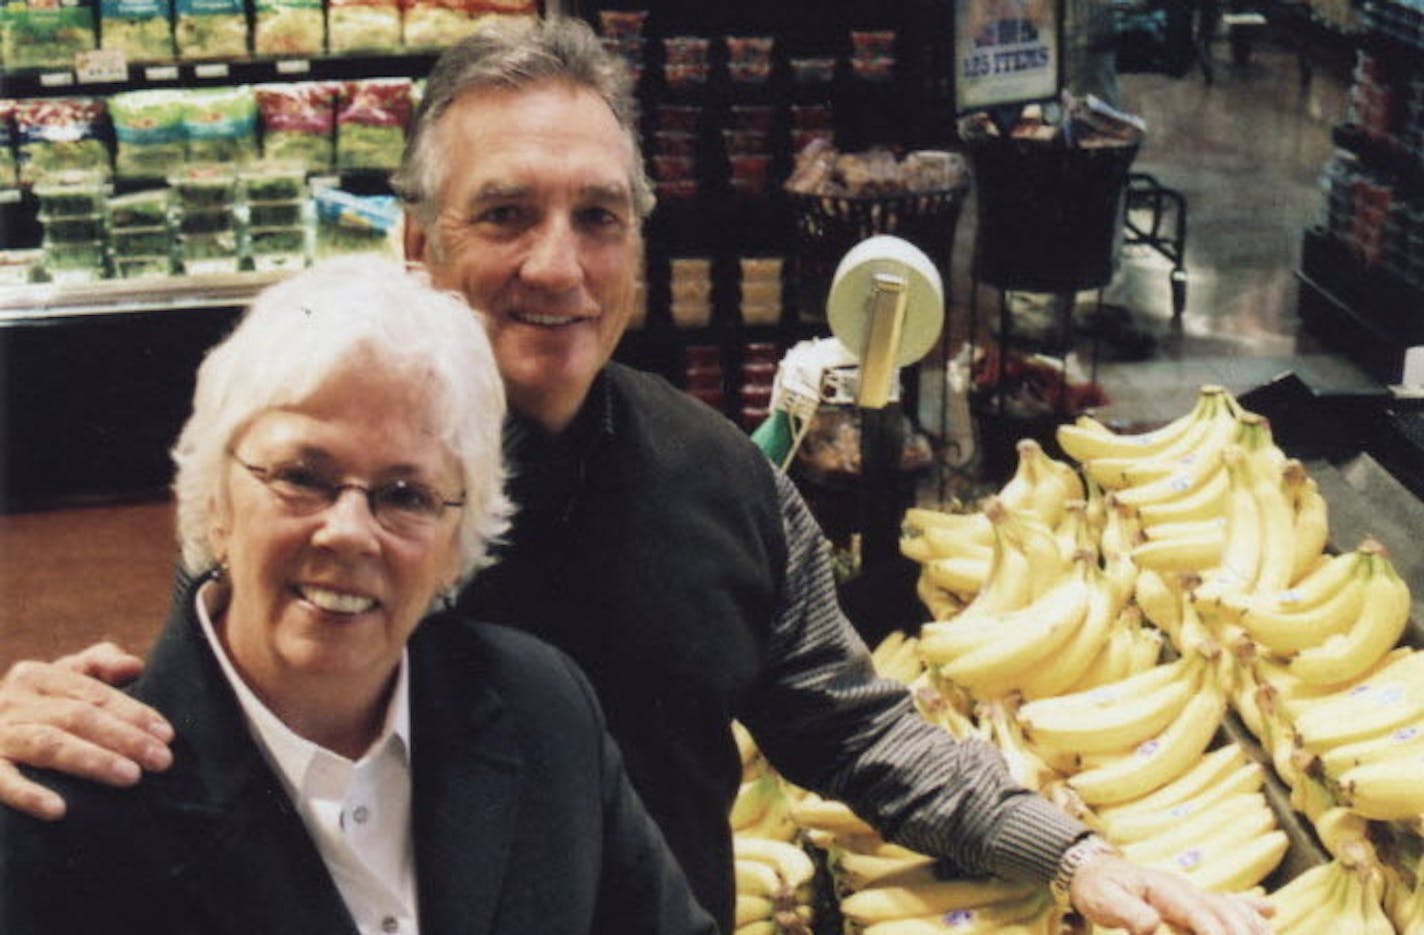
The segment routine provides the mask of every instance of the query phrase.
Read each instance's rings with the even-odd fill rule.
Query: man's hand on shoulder
[[[1170,923],[1179,931],[1203,935],[1268,935],[1272,931],[1265,917],[1273,910],[1265,900],[1248,894],[1228,895],[1204,892],[1180,874],[1140,866],[1112,853],[1100,853],[1087,858],[1073,873],[1070,891],[1073,908],[1088,920],[1098,925],[1124,929],[1133,935],[1154,935],[1164,923]]]
[[[12,666],[0,682],[0,802],[44,820],[61,819],[66,805],[56,793],[23,777],[18,765],[50,769],[116,786],[134,785],[144,769],[160,772],[171,764],[172,727],[160,714],[111,686],[133,680],[142,671],[143,661],[111,643],[100,643],[51,663],[21,661]]]

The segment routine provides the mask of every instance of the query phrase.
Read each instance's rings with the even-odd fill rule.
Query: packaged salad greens
[[[360,169],[386,170],[395,168],[399,163],[404,149],[405,131],[411,112],[411,81],[407,78],[382,78],[347,82],[342,87],[337,116],[337,165],[341,170]]]
[[[187,143],[187,161],[192,162],[211,162],[244,164],[257,159],[258,149],[256,137],[257,107],[252,87],[245,86],[189,90],[184,99],[184,125]]]
[[[18,179],[14,148],[14,114],[17,102],[9,100],[0,100],[0,187],[8,187],[17,184]]]
[[[155,188],[112,197],[107,200],[110,232],[131,228],[150,228],[167,224],[170,210],[170,196],[168,188]]]
[[[234,166],[219,164],[189,164],[169,176],[168,181],[180,209],[184,211],[203,211],[229,207],[238,200],[238,178]]]
[[[334,163],[334,134],[336,101],[339,85],[333,82],[299,82],[256,85],[254,89],[259,114],[264,158],[289,162],[312,172],[330,171]]]
[[[328,0],[327,21],[329,51],[334,54],[384,52],[399,51],[402,47],[402,18],[399,0]]]
[[[103,100],[79,97],[23,100],[15,104],[15,121],[17,134],[19,175],[22,184],[32,184],[58,172],[71,169],[92,171],[106,181],[112,174],[108,149],[102,138],[105,109]]]
[[[476,19],[471,13],[469,0],[407,0],[404,11],[403,33],[405,46],[410,49],[440,49],[452,45],[476,29]]]
[[[238,58],[246,56],[248,51],[248,25],[243,0],[175,0],[175,41],[179,57],[186,60]]]
[[[320,55],[325,51],[325,21],[321,0],[254,0],[254,52],[258,55]]]
[[[124,51],[127,61],[138,63],[171,60],[175,54],[171,19],[172,15],[172,0],[100,0],[100,48]]]
[[[172,89],[153,89],[113,94],[108,101],[116,140],[115,167],[117,176],[124,179],[162,178],[182,165],[186,157],[186,141],[184,92]]]
[[[33,190],[39,204],[39,212],[46,217],[78,217],[97,214],[103,211],[108,190],[108,186],[103,177],[93,171],[79,170],[64,170],[53,173],[46,179],[35,184]]]
[[[6,69],[73,67],[75,53],[96,49],[94,0],[8,0],[0,24],[3,28],[3,50]]]
[[[242,173],[246,194],[249,201],[267,202],[301,200],[306,197],[305,171],[297,164],[265,161],[245,168]]]

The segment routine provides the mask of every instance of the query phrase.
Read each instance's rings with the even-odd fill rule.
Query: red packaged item
[[[343,170],[358,169],[390,170],[398,166],[404,149],[405,133],[412,112],[411,80],[407,78],[383,78],[349,82],[342,85],[337,115],[337,167]]]
[[[336,82],[299,82],[256,85],[255,91],[262,133],[264,158],[300,165],[309,172],[330,170],[334,163],[333,131],[335,124],[335,110],[339,87]]]

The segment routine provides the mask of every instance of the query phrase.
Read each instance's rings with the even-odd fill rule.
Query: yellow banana
[[[809,855],[798,845],[783,841],[750,837],[734,836],[734,858],[739,861],[754,861],[772,867],[789,888],[794,890],[810,882],[815,872],[815,866]]]
[[[731,729],[738,752],[741,764],[744,771],[751,769],[756,763],[760,757],[760,752],[754,739],[747,728],[740,721],[735,720],[731,721]],[[744,776],[744,779],[752,777]]]
[[[743,925],[736,926],[733,931],[733,935],[781,935],[782,931],[772,919],[759,919]]]
[[[1209,475],[1200,486],[1191,492],[1174,498],[1142,503],[1137,508],[1137,516],[1145,529],[1165,523],[1174,523],[1217,519],[1225,515],[1229,482],[1225,471],[1218,469]]]
[[[1424,814],[1424,753],[1415,753],[1409,756],[1372,762],[1351,768],[1338,777],[1338,785],[1342,796],[1351,809],[1363,817],[1384,821],[1414,821]]]
[[[875,829],[861,819],[845,803],[824,799],[811,792],[791,802],[791,814],[797,824],[806,829],[818,829],[838,835],[876,835]]]
[[[1178,718],[1157,737],[1144,743],[1131,753],[1098,767],[1088,769],[1068,778],[1069,785],[1091,806],[1128,801],[1158,789],[1185,772],[1203,753],[1220,725],[1226,704],[1224,694],[1217,688],[1207,688],[1190,699]]]
[[[1283,935],[1294,932],[1294,927],[1311,917],[1322,915],[1322,911],[1332,900],[1332,891],[1344,885],[1344,870],[1337,860],[1311,866],[1265,898],[1275,907],[1275,913],[1269,920],[1274,932]]]
[[[1259,791],[1235,794],[1220,800],[1212,807],[1182,817],[1177,823],[1157,834],[1134,841],[1122,842],[1120,846],[1125,857],[1137,863],[1161,866],[1184,851],[1212,840],[1227,828],[1244,838],[1275,827],[1275,817],[1263,794]]]
[[[1292,604],[1283,609],[1279,603],[1262,596],[1245,601],[1237,619],[1254,641],[1275,652],[1289,654],[1321,644],[1332,635],[1344,632],[1361,615],[1366,583],[1372,573],[1371,561],[1368,555],[1353,552],[1350,557],[1352,573],[1333,594],[1320,603],[1303,610],[1296,610]]]
[[[1280,864],[1289,848],[1290,842],[1284,831],[1272,830],[1243,840],[1237,839],[1221,846],[1219,850],[1211,850],[1204,861],[1195,870],[1189,870],[1187,874],[1199,887],[1210,892],[1229,893],[1243,892],[1256,886]]]
[[[1092,551],[1096,555],[1097,540],[1094,532],[1089,526],[1086,501],[1080,499],[1066,502],[1062,520],[1054,529],[1054,535],[1058,543],[1060,555],[1065,563],[1070,563],[1079,551]]]
[[[1288,664],[1259,656],[1253,662],[1258,680],[1271,691],[1275,705],[1292,721],[1298,721],[1307,709],[1330,706],[1325,703],[1343,700],[1344,693],[1371,694],[1374,686],[1387,683],[1399,683],[1411,698],[1416,697],[1408,688],[1416,677],[1424,677],[1424,656],[1405,645],[1391,651],[1361,678],[1336,685],[1318,685],[1302,680],[1290,670]],[[1366,730],[1365,734],[1379,732]]]
[[[1286,461],[1283,470],[1283,481],[1293,514],[1292,557],[1292,583],[1298,581],[1321,555],[1329,539],[1328,506],[1315,481],[1309,477],[1303,464],[1294,458]]]
[[[1365,594],[1361,612],[1347,632],[1333,635],[1320,645],[1301,651],[1290,663],[1291,671],[1308,682],[1330,685],[1360,677],[1393,648],[1404,631],[1410,612],[1409,588],[1398,575],[1380,546],[1379,553],[1372,556],[1373,573],[1365,585]]]
[[[1010,775],[1017,784],[1035,790],[1041,790],[1059,778],[1059,771],[1028,744],[1002,701],[990,701],[980,706],[980,717],[990,724],[990,739],[1001,753]]]
[[[734,924],[739,927],[761,920],[769,920],[775,911],[775,905],[770,898],[737,893],[735,901],[735,909]]]
[[[1169,578],[1156,570],[1144,567],[1139,570],[1134,586],[1134,599],[1146,619],[1159,629],[1171,636],[1176,632],[1181,620],[1181,592],[1168,583]]]
[[[1230,486],[1226,514],[1226,531],[1219,564],[1204,576],[1204,587],[1220,592],[1234,590],[1253,591],[1260,569],[1264,550],[1261,508],[1254,491],[1247,452],[1241,445],[1232,443],[1222,450],[1221,459],[1227,473]]]
[[[1243,433],[1243,445],[1247,453],[1247,475],[1258,510],[1260,552],[1257,573],[1251,590],[1275,593],[1289,586],[1294,579],[1296,554],[1294,550],[1295,510],[1284,485],[1282,464],[1284,457],[1279,448],[1267,440],[1265,434],[1256,432],[1248,421]]]
[[[1050,700],[1029,703],[1019,710],[1018,719],[1030,741],[1037,747],[1045,747],[1059,751],[1089,754],[1127,751],[1160,733],[1176,718],[1199,686],[1205,663],[1199,656],[1187,657],[1187,665],[1179,670],[1180,675],[1156,689],[1130,701],[1094,709],[1074,708],[1068,718],[1061,717],[1063,709],[1053,709]]]
[[[1190,797],[1157,810],[1140,809],[1119,813],[1103,814],[1099,816],[1103,834],[1115,843],[1123,844],[1146,839],[1166,832],[1182,821],[1216,807],[1230,797],[1250,793],[1258,793],[1265,781],[1265,770],[1259,763],[1251,762],[1238,767],[1220,783],[1205,789]]]
[[[1025,465],[1026,474],[1030,478],[1031,486],[1027,501],[1021,508],[1030,512],[1049,527],[1054,527],[1061,521],[1066,501],[1082,497],[1082,488],[1075,475],[1071,486],[1067,482],[1067,478],[1055,470],[1050,459],[1036,440],[1026,438],[1017,441],[1016,448],[1021,464]]]
[[[748,827],[762,819],[771,807],[774,800],[783,795],[779,785],[779,781],[774,773],[767,772],[741,783],[730,813],[730,821],[733,829],[738,830]]]
[[[785,898],[791,891],[773,867],[760,861],[746,860],[734,860],[734,877],[736,892],[741,895],[762,897],[774,901]]]
[[[1128,631],[1131,636],[1124,678],[1151,669],[1157,665],[1161,658],[1165,641],[1163,634],[1155,629],[1139,626]]]
[[[1198,572],[1218,566],[1223,560],[1226,537],[1217,530],[1169,538],[1149,540],[1133,548],[1129,554],[1134,562],[1141,568],[1164,574],[1190,572]]]
[[[1314,818],[1313,822],[1317,837],[1330,855],[1354,867],[1364,864],[1377,865],[1377,860],[1373,846],[1368,842],[1368,820],[1344,806],[1335,806],[1326,809]]]
[[[1047,658],[1027,673],[1019,687],[1023,697],[1030,699],[1047,698],[1061,695],[1084,676],[1110,637],[1115,619],[1121,608],[1119,596],[1097,569],[1089,565],[1087,570],[1089,591],[1087,609],[1082,623],[1058,652]]]
[[[1424,717],[1377,736],[1341,745],[1322,751],[1319,755],[1320,764],[1326,775],[1332,778],[1338,778],[1349,769],[1371,763],[1412,756],[1418,753],[1424,753]]]
[[[1021,897],[916,917],[909,917],[871,923],[863,928],[862,935],[984,935],[1003,932],[1010,926],[1040,917],[1049,901],[1046,894],[1041,892]]]
[[[1231,742],[1206,754],[1186,773],[1152,793],[1137,799],[1100,808],[1099,813],[1104,822],[1129,815],[1154,813],[1166,810],[1210,791],[1244,767],[1252,765],[1243,749],[1237,744]]]
[[[1120,555],[1130,555],[1134,548],[1142,542],[1141,527],[1137,518],[1136,509],[1119,501],[1116,496],[1109,494],[1105,501],[1104,522],[1099,541],[1099,550],[1104,560]]]
[[[1224,448],[1235,441],[1240,429],[1239,419],[1228,413],[1223,416],[1212,420],[1211,430],[1203,436],[1195,447],[1190,459],[1183,459],[1179,471],[1169,476],[1117,491],[1115,495],[1121,502],[1139,509],[1148,504],[1170,501],[1189,495],[1203,487],[1222,467],[1221,455]]]
[[[984,587],[991,569],[991,559],[976,557],[953,556],[942,558],[933,558],[923,565],[924,574],[933,585],[960,597],[972,597],[980,592]]]
[[[878,673],[888,660],[892,659],[904,644],[908,634],[903,630],[896,629],[889,632],[870,650],[871,660]]]
[[[1231,620],[1249,608],[1264,606],[1279,612],[1300,613],[1311,609],[1331,599],[1354,576],[1359,552],[1354,551],[1326,557],[1313,566],[1307,574],[1293,583],[1291,587],[1273,594],[1264,592],[1256,595],[1229,595],[1223,598],[1222,608]]]
[[[1203,386],[1200,391],[1192,409],[1181,417],[1153,431],[1135,434],[1115,432],[1088,416],[1080,416],[1076,424],[1059,426],[1056,436],[1061,448],[1077,461],[1082,462],[1104,457],[1150,457],[1169,447],[1209,412],[1218,397],[1225,393],[1224,388],[1217,386]]]
[[[996,904],[1022,900],[1039,891],[1032,884],[994,880],[954,879],[907,887],[877,887],[857,892],[841,900],[840,909],[845,918],[859,925],[937,915]]]
[[[832,868],[846,889],[857,892],[880,886],[918,886],[935,881],[935,858],[923,855],[906,858],[883,857],[843,851],[834,860]]]
[[[930,580],[926,570],[922,568],[921,572],[916,581],[916,596],[929,612],[931,619],[937,621],[950,619],[960,614],[965,606],[965,601],[946,589],[940,588]]]
[[[1060,577],[1060,582],[1030,605],[1004,618],[997,638],[943,664],[940,671],[943,676],[967,688],[979,698],[997,697],[1019,687],[1030,669],[1063,646],[1085,619],[1088,607],[1089,590],[1085,571]]]

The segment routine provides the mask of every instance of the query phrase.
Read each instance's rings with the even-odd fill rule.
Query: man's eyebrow
[[[475,205],[493,202],[522,200],[532,197],[534,187],[518,182],[507,182],[491,181],[483,184],[474,192],[470,199],[470,204]],[[620,182],[593,183],[583,186],[580,190],[581,198],[598,203],[623,203],[631,201],[631,192],[627,183]]]

